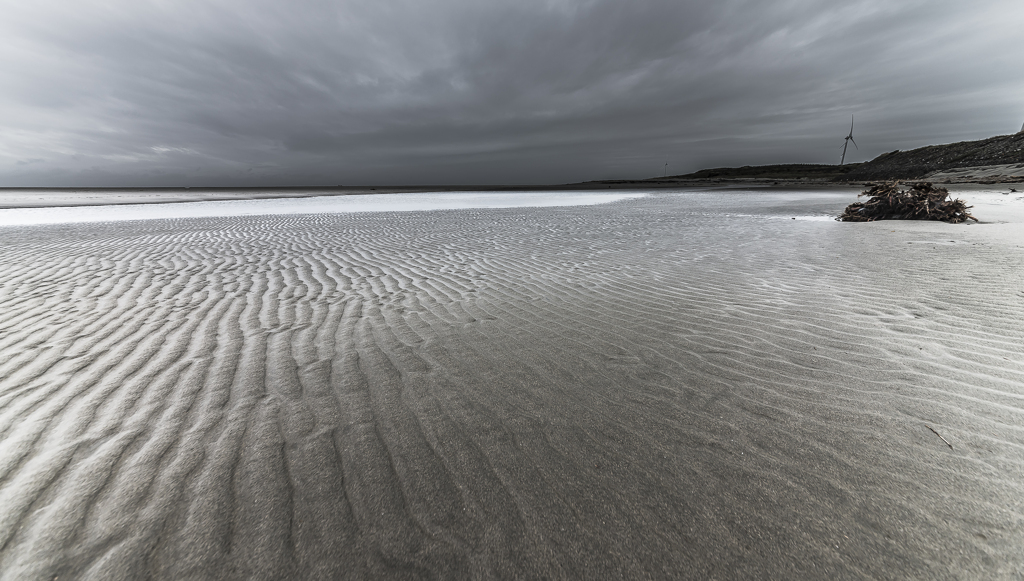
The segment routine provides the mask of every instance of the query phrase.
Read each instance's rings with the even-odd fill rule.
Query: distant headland
[[[1024,182],[1024,130],[1018,134],[998,136],[980,140],[928,146],[906,151],[895,151],[883,154],[868,162],[841,165],[793,164],[704,169],[690,174],[653,178],[643,181],[653,184],[674,184],[720,182],[800,181],[805,182],[854,182],[888,180],[924,180],[945,184],[968,183],[992,184]]]

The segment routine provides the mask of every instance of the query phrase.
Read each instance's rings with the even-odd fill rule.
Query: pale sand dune
[[[664,194],[599,206],[191,219],[1,228],[0,268],[0,579],[9,579],[810,578],[1018,578],[1024,574],[1024,252],[1020,225],[852,224],[810,219],[838,213],[855,195],[816,195]]]

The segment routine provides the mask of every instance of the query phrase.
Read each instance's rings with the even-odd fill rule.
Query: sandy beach
[[[972,191],[978,225],[909,222],[839,223],[831,219],[857,197],[852,190],[665,192],[598,205],[230,216],[0,226],[0,580],[137,579],[1017,579],[1024,569],[1024,196]]]

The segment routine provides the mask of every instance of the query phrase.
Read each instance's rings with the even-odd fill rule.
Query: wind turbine
[[[843,165],[845,161],[845,157],[847,150],[848,145],[851,141],[855,146],[855,148],[859,150],[853,138],[853,116],[851,116],[851,124],[850,133],[845,137],[843,152],[840,165]]]

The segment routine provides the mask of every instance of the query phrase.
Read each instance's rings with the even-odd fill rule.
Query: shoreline
[[[521,192],[525,193],[624,190],[706,190],[764,189],[768,191],[817,190],[860,190],[869,182],[841,182],[817,180],[725,179],[691,180],[651,180],[608,180],[567,184],[524,186],[495,185],[449,186],[313,186],[309,187],[287,186],[283,187],[107,188],[0,188],[0,210],[9,209],[179,203],[218,201],[303,198],[330,196],[348,196],[378,194],[464,192]],[[933,182],[954,192],[1016,189],[1024,192],[1024,182],[991,183],[983,182]],[[907,182],[929,180],[902,180]]]

